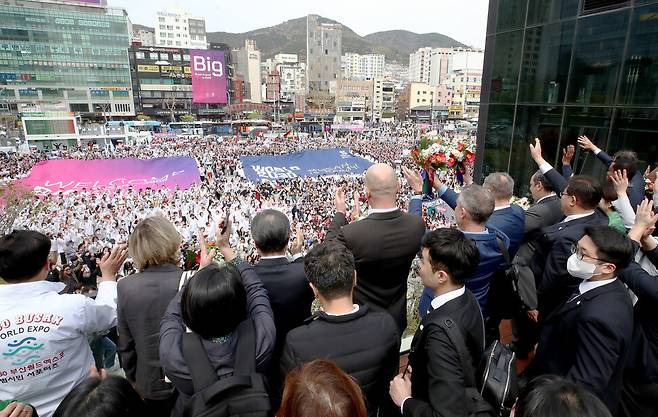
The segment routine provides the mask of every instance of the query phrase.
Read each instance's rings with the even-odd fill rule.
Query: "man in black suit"
[[[422,321],[414,336],[407,370],[394,378],[390,384],[390,395],[404,417],[438,416],[447,417],[468,415],[472,405],[466,391],[475,388],[475,371],[483,353],[485,340],[483,319],[477,300],[464,286],[464,279],[472,275],[479,262],[479,251],[474,242],[457,229],[442,228],[427,234],[423,239],[420,275],[424,286],[431,289],[434,296],[431,302],[432,310]],[[466,348],[470,363],[463,363],[460,354],[462,348],[454,343],[454,339],[442,325],[448,319],[456,326]]]
[[[570,255],[572,245],[582,237],[585,227],[592,225],[608,225],[608,216],[597,207],[602,197],[602,188],[596,180],[585,176],[572,176],[568,182],[549,164],[544,160],[541,154],[541,145],[539,139],[535,139],[535,145],[530,145],[530,153],[543,174],[555,189],[561,193],[561,202],[562,213],[566,216],[561,222],[542,229],[542,234],[536,241],[537,250],[533,256],[531,264],[538,294],[538,300],[539,320],[561,304],[579,286],[579,281],[568,273],[566,266],[566,262]]]
[[[658,406],[658,322],[655,315],[658,310],[658,277],[648,274],[637,262],[632,262],[628,267],[620,272],[619,279],[627,285],[639,299],[634,308],[634,329],[630,352],[624,373],[622,392],[619,411],[619,417],[654,417]],[[653,266],[658,267],[658,240],[650,235],[658,220],[658,214],[652,214],[650,201],[645,201],[638,207],[635,223],[628,236],[634,241],[634,245],[637,250],[641,249]]]
[[[534,275],[530,266],[536,247],[535,241],[541,234],[542,229],[558,223],[563,217],[560,200],[551,185],[541,172],[537,171],[530,179],[529,188],[534,201],[533,205],[525,211],[525,231],[523,241],[513,261],[517,272],[518,284],[518,291],[522,310],[517,312],[512,322],[514,341],[517,353],[522,359],[533,349],[536,342],[536,325],[538,316],[537,293]]]
[[[400,338],[395,322],[387,312],[372,312],[365,306],[353,304],[352,294],[356,281],[354,258],[350,251],[338,242],[329,242],[314,247],[305,257],[305,271],[313,291],[320,302],[322,310],[303,325],[290,331],[287,336],[281,359],[281,374],[285,375],[296,366],[320,358],[328,359],[336,363],[341,369],[355,378],[364,392],[370,416],[383,415],[394,415],[396,410],[388,395],[388,383],[398,371]]]
[[[311,314],[311,305],[314,299],[313,293],[309,287],[304,271],[304,259],[301,253],[302,247],[302,230],[298,229],[295,241],[291,249],[292,261],[288,259],[287,253],[291,230],[290,223],[286,215],[276,210],[268,209],[259,212],[251,222],[251,234],[260,257],[259,261],[254,265],[254,269],[267,291],[274,316],[277,337],[269,374],[273,392],[275,396],[282,387],[283,380],[279,380],[278,361],[287,333],[292,329],[301,325]]]
[[[575,292],[553,312],[543,319],[543,326],[535,359],[529,371],[530,376],[552,374],[565,377],[585,386],[598,396],[614,414],[619,400],[623,367],[631,341],[633,325],[633,308],[627,288],[616,277],[619,271],[629,265],[633,255],[633,246],[628,238],[607,226],[587,226],[584,231],[584,235],[575,245],[566,265],[571,276],[580,281]]]
[[[402,212],[397,206],[396,198],[400,187],[398,178],[394,170],[386,164],[375,164],[369,168],[365,175],[365,192],[369,203],[368,217],[351,224],[347,223],[345,196],[342,190],[337,190],[336,201],[336,214],[327,234],[326,241],[337,240],[345,245],[354,255],[358,279],[354,297],[355,303],[366,305],[373,311],[388,311],[396,322],[400,335],[404,332],[406,325],[406,306],[407,280],[412,262],[418,251],[425,228],[422,218]]]

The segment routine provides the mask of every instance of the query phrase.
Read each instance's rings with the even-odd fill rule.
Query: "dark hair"
[[[589,209],[595,209],[598,205],[603,195],[602,187],[597,180],[587,176],[576,175],[571,177],[564,192],[565,194],[576,197],[577,200],[582,208]]]
[[[213,264],[198,271],[184,288],[181,297],[181,315],[185,325],[205,339],[216,337],[226,336],[235,330],[239,323],[246,319],[247,302],[246,291],[241,281],[240,272],[233,266],[229,264],[221,265]]]
[[[258,249],[265,253],[279,252],[285,250],[289,242],[290,236],[290,223],[287,217],[281,212],[276,210],[268,209],[260,212],[255,216],[251,224],[251,234]]]
[[[618,270],[628,267],[633,258],[634,254],[633,246],[629,238],[625,235],[615,230],[608,226],[589,226],[584,229],[584,236],[590,237],[597,249],[597,258],[604,260],[615,265]]]
[[[76,387],[67,395],[54,412],[53,417],[141,417],[150,415],[145,403],[130,383],[126,379],[115,376],[109,376],[103,379],[96,377],[88,378]]]
[[[478,248],[472,239],[466,237],[463,232],[452,228],[440,228],[425,235],[422,240],[422,247],[428,249],[430,263],[433,271],[440,269],[448,273],[456,283],[463,284],[464,280],[472,276],[479,263],[480,255]]]
[[[618,199],[618,195],[614,185],[611,181],[608,180],[603,183],[602,188],[602,198],[607,201],[610,202],[616,201]]]
[[[614,154],[613,159],[615,160],[619,158],[621,158],[628,159],[632,161],[636,161],[638,160],[637,153],[631,150],[619,150]]]
[[[9,283],[18,282],[32,278],[44,268],[50,252],[51,246],[51,240],[45,235],[36,231],[26,230],[15,230],[10,233],[0,238],[0,277]]]
[[[634,176],[637,170],[637,164],[636,160],[625,157],[616,157],[612,165],[612,169],[621,171],[626,170],[629,180]]]
[[[557,376],[545,375],[536,378],[526,385],[520,393],[515,405],[515,417],[552,417],[556,416],[565,417],[612,417],[610,412],[600,399],[580,385]]]
[[[539,169],[534,175],[533,173],[532,179],[533,183],[541,183],[542,187],[548,192],[553,192],[556,190],[555,189],[542,173]]]
[[[328,299],[335,299],[344,296],[349,295],[352,291],[354,279],[355,263],[353,255],[346,247],[339,243],[333,242],[316,245],[304,258],[304,268],[306,277],[316,288],[321,295]]]
[[[367,417],[367,411],[360,387],[352,378],[333,363],[322,359],[317,359],[302,366],[289,373],[286,378],[282,401],[277,417]]]

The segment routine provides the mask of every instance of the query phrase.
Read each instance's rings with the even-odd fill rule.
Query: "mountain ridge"
[[[371,53],[384,54],[387,62],[396,62],[407,65],[410,53],[422,47],[462,47],[467,46],[448,36],[436,32],[420,34],[405,30],[392,30],[375,32],[364,36],[360,36],[346,25],[343,25],[342,53],[354,53],[367,54]],[[291,19],[276,25],[257,29],[243,33],[217,32],[207,32],[207,38],[209,42],[224,43],[233,48],[239,48],[244,46],[244,39],[254,39],[263,60],[270,58],[279,53],[292,53],[297,54],[302,62],[306,60],[306,16],[299,18]],[[134,30],[154,30],[148,26],[133,24]],[[328,18],[319,17],[320,22],[327,23],[341,23]]]

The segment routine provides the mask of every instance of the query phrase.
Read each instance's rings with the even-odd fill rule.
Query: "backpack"
[[[485,350],[477,373],[480,377],[476,384],[474,377],[476,373],[467,354],[468,350],[458,325],[452,319],[440,316],[438,325],[445,330],[452,344],[458,350],[465,374],[466,385],[478,388],[476,389],[467,388],[466,393],[474,405],[473,409],[481,414],[471,412],[471,416],[489,415],[494,414],[498,416],[508,416],[518,394],[518,381],[516,373],[516,362],[515,353],[510,349],[496,340]]]
[[[202,345],[200,336],[194,333],[186,333],[183,338],[183,349],[184,357],[190,369],[195,393],[185,407],[184,417],[270,417],[271,404],[267,392],[267,384],[264,376],[256,372],[256,354],[255,329],[252,319],[241,322],[237,329],[239,337],[236,350],[233,374],[225,377],[218,377]]]

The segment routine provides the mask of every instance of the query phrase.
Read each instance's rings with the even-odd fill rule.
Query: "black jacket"
[[[638,298],[634,311],[634,317],[635,323],[632,343],[627,368],[636,379],[648,383],[658,383],[658,321],[656,317],[658,310],[658,277],[649,274],[634,261],[629,267],[621,271],[619,277],[634,293]],[[654,265],[658,266],[658,247],[650,252],[645,253]]]
[[[376,415],[377,409],[381,408],[381,413],[388,415],[395,406],[389,396],[389,383],[398,372],[400,339],[395,323],[388,313],[380,312],[369,312],[368,306],[361,306],[357,312],[342,316],[332,316],[322,312],[308,319],[306,324],[290,331],[288,334],[281,359],[281,369],[283,376],[296,366],[320,358],[325,358],[334,362],[339,367],[357,380],[363,391],[370,415]]]
[[[611,283],[588,291],[575,299],[564,303],[544,320],[544,325],[540,335],[536,356],[529,373],[533,376],[544,374],[552,374],[565,377],[588,388],[597,395],[614,414],[619,399],[623,366],[631,341],[633,325],[633,308],[628,291],[621,281],[616,280]]]
[[[304,272],[304,258],[301,257],[290,263],[287,258],[261,259],[253,268],[267,291],[274,316],[275,325],[277,332],[277,340],[275,352],[279,352],[289,331],[303,324],[306,319],[311,315],[311,306],[314,296]]]
[[[533,272],[531,268],[531,262],[537,247],[535,241],[541,236],[543,228],[556,224],[564,217],[561,210],[560,198],[555,195],[546,198],[535,204],[526,210],[525,215],[525,233],[523,241],[513,261],[518,271],[518,287],[519,294],[526,308],[531,309],[537,309],[537,293],[536,284]]]
[[[466,385],[463,368],[459,353],[450,340],[445,330],[437,324],[440,317],[447,317],[456,322],[472,359],[473,369],[477,369],[484,350],[484,322],[477,300],[467,289],[463,295],[430,312],[422,321],[412,341],[412,350],[409,355],[409,362],[412,368],[412,398],[405,401],[403,407],[403,417],[432,417],[436,416],[447,417],[466,417],[465,398]]]
[[[421,239],[425,233],[425,225],[421,218],[396,210],[392,212],[372,214],[362,220],[349,224],[343,214],[337,212],[327,234],[326,240],[336,239],[346,245],[355,257],[357,276],[357,285],[354,295],[354,303],[366,305],[373,311],[388,311],[396,322],[400,335],[404,332],[406,325],[406,305],[407,281],[412,261],[419,251]]]
[[[540,319],[552,311],[570,296],[582,281],[569,275],[566,267],[567,261],[571,254],[571,246],[583,237],[584,229],[588,226],[608,226],[608,216],[597,208],[593,214],[565,222],[561,222],[543,229],[543,235],[536,241],[537,247],[532,262],[532,269],[535,277],[540,315]]]
[[[118,322],[117,329],[119,336],[118,350],[122,360],[122,366],[125,371],[127,379],[135,383],[145,398],[155,400],[168,398],[173,392],[173,385],[164,381],[164,374],[159,359],[159,346],[160,322],[170,302],[177,293],[180,280],[183,270],[171,264],[148,267],[143,272],[126,277],[118,282],[117,316]]]

